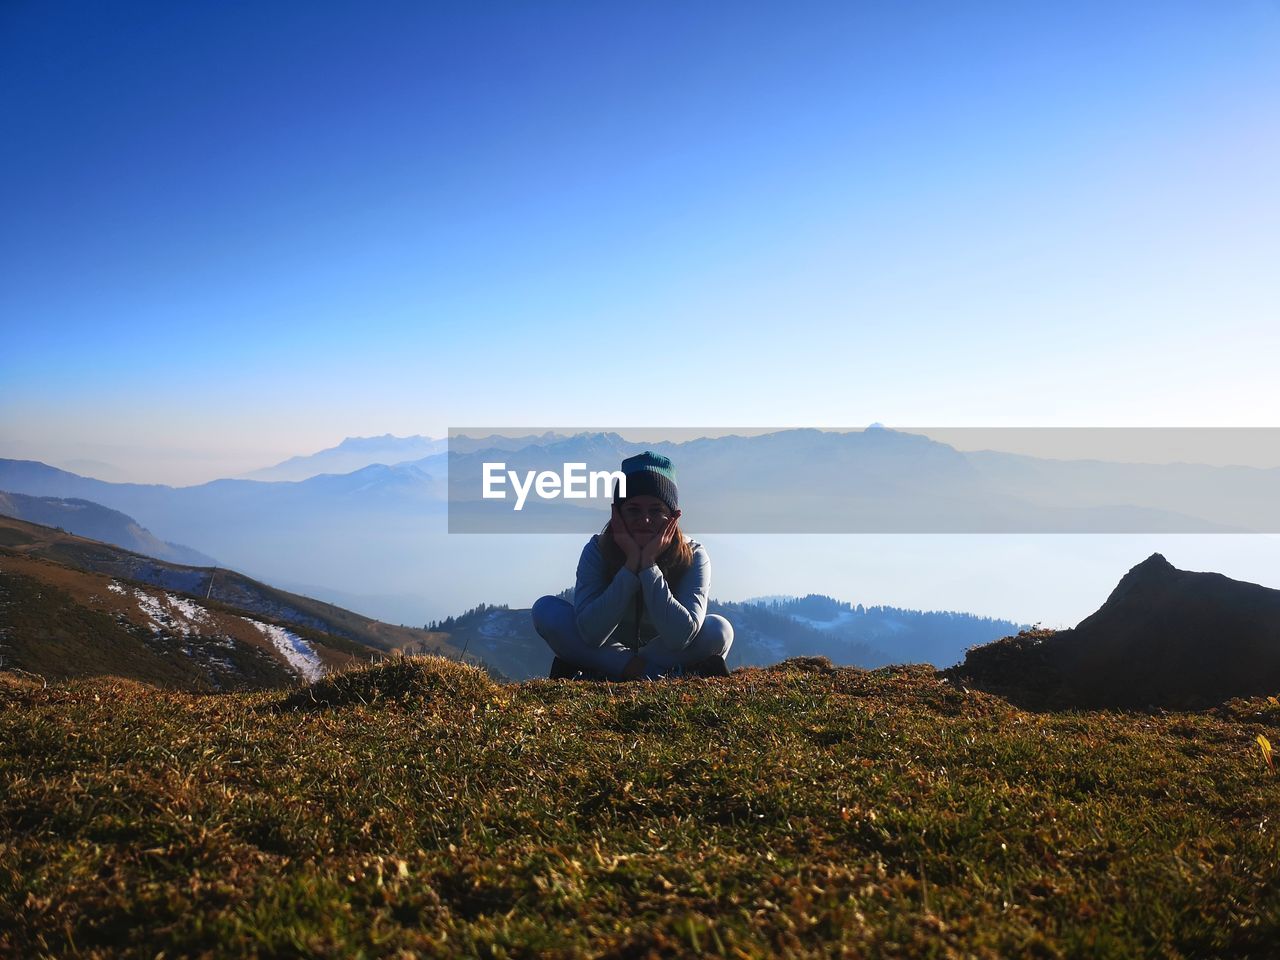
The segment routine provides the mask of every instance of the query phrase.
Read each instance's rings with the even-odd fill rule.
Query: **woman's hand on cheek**
[[[640,565],[645,568],[655,563],[658,557],[662,555],[674,540],[677,526],[678,514],[668,520],[660,534],[652,539],[643,549],[640,554]]]
[[[630,533],[622,516],[618,506],[615,502],[612,507],[612,517],[610,527],[615,544],[621,549],[624,555],[626,565],[633,573],[638,571],[641,560],[641,549]]]

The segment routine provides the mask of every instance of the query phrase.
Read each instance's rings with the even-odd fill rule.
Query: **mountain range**
[[[390,466],[419,461],[432,456],[450,451],[458,453],[480,450],[516,450],[529,445],[543,444],[566,439],[566,435],[548,431],[538,435],[512,436],[488,435],[479,437],[455,436],[451,438],[433,438],[417,435],[398,437],[389,434],[373,437],[348,437],[336,446],[312,454],[295,456],[272,466],[248,472],[241,479],[268,481],[299,481],[323,474],[341,474],[353,472],[375,464]]]
[[[622,458],[647,447],[671,455],[676,464],[690,534],[788,529],[812,532],[870,529],[1119,531],[1136,530],[1225,531],[1280,528],[1280,470],[1176,464],[1154,465],[1052,460],[990,452],[966,453],[924,437],[882,429],[845,433],[790,429],[760,436],[701,438],[677,444],[637,444],[609,432],[453,439],[446,453],[431,438],[354,438],[290,466],[300,474],[377,457],[396,463],[369,463],[347,473],[321,473],[295,480],[224,479],[189,487],[109,483],[69,473],[34,461],[0,460],[0,489],[27,496],[88,501],[127,515],[161,542],[181,544],[257,578],[360,608],[384,620],[416,624],[488,600],[555,590],[538,573],[565,563],[562,540],[525,534],[543,530],[589,536],[603,525],[603,508],[553,501],[530,510],[514,525],[509,504],[478,499],[474,490],[458,488],[489,459],[519,470],[583,461],[614,470]],[[510,533],[457,537],[458,527]]]
[[[1179,463],[1154,464],[1050,459],[990,451],[965,452],[921,435],[878,428],[843,432],[795,429],[754,436],[704,437],[683,442],[635,443],[610,432],[583,434],[502,452],[501,463],[521,476],[546,471],[561,473],[565,463],[584,462],[589,470],[614,470],[622,459],[646,449],[670,457],[677,467],[682,500],[696,505],[698,529],[705,533],[983,533],[1280,532],[1280,469]],[[448,461],[451,530],[462,532],[591,532],[600,526],[608,501],[546,500],[537,511],[514,515],[513,501],[483,498],[483,464],[494,461],[496,450],[451,450]],[[436,474],[442,461],[423,460],[416,465]]]
[[[447,451],[448,440],[420,436],[398,437],[387,434],[379,437],[348,437],[336,446],[308,455],[295,456],[272,466],[252,471],[243,475],[242,479],[273,482],[278,481],[293,482],[305,480],[323,474],[344,474],[353,472],[375,464],[393,465],[422,458]]]

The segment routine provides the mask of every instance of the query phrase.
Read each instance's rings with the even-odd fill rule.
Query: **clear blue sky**
[[[1277,425],[1280,325],[1280,5],[1274,0],[1126,3],[435,3],[15,2],[0,4],[0,456],[97,457],[160,481],[193,482],[313,451],[353,434],[442,434],[449,425],[1039,425]]]

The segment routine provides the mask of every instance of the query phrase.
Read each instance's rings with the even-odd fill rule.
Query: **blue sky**
[[[106,459],[146,480],[194,483],[330,446],[346,435],[442,433],[451,425],[1125,425],[1276,426],[1275,358],[1280,348],[1280,4],[1274,1],[1052,4],[65,3],[21,1],[0,6],[0,263],[0,456]]]

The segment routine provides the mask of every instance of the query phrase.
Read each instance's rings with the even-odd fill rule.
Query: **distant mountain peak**
[[[394,464],[419,460],[444,451],[448,441],[420,435],[400,437],[388,433],[380,436],[366,437],[347,437],[339,444],[313,454],[296,456],[275,465],[245,474],[244,479],[268,481],[301,481],[323,474],[347,474],[375,463]]]
[[[416,442],[427,444],[434,442],[433,438],[422,435],[408,435],[400,438],[390,433],[377,436],[361,437],[345,437],[333,450],[344,450],[361,449],[389,444],[410,444]]]
[[[1176,569],[1160,552],[1154,552],[1151,556],[1134,567],[1129,573],[1142,570],[1172,570]]]
[[[1157,552],[1129,570],[1116,585],[1107,601],[1108,604],[1122,603],[1130,598],[1144,596],[1154,589],[1159,589],[1168,581],[1184,573],[1176,568],[1161,554]]]
[[[1146,559],[1130,569],[1120,582],[1122,584],[1128,581],[1159,579],[1165,579],[1169,574],[1179,572],[1161,553],[1155,552]]]

